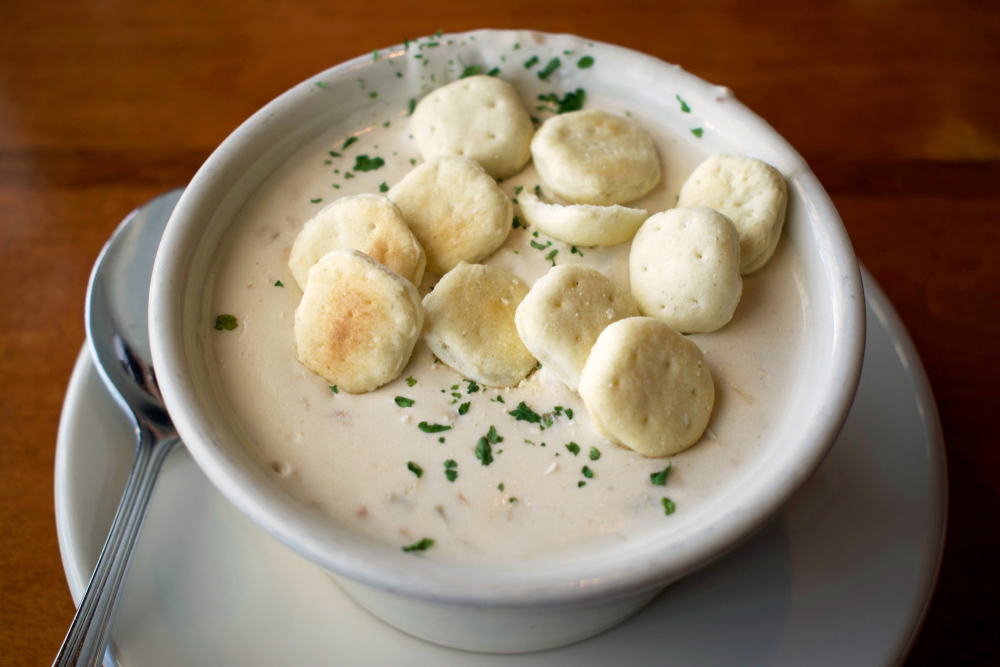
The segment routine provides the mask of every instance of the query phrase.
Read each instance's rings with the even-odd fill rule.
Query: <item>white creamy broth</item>
[[[785,238],[763,270],[744,279],[744,293],[733,320],[719,332],[690,336],[706,354],[716,387],[716,405],[705,437],[691,449],[673,457],[650,460],[607,441],[592,428],[582,400],[545,369],[533,372],[516,389],[471,388],[467,380],[435,359],[421,339],[400,378],[366,395],[335,394],[327,381],[304,368],[296,359],[293,331],[294,312],[302,295],[287,265],[292,244],[305,222],[327,203],[350,194],[375,193],[399,181],[420,159],[401,113],[349,134],[339,126],[299,150],[267,179],[241,209],[216,254],[214,283],[206,294],[213,314],[234,314],[240,325],[233,331],[210,331],[206,347],[219,389],[248,448],[283,488],[350,530],[391,545],[404,546],[426,537],[436,541],[426,556],[484,563],[555,557],[582,547],[595,548],[670,529],[671,523],[719,498],[739,474],[753,464],[772,432],[774,417],[791,398],[806,320],[797,284],[804,281],[797,257]],[[500,250],[484,263],[509,269],[530,284],[555,264],[581,263],[594,267],[628,290],[628,244],[610,248],[578,248],[517,227]],[[632,118],[655,138],[664,170],[661,185],[633,206],[655,213],[673,206],[681,183],[706,154],[677,139],[673,129],[653,115],[631,108]],[[500,185],[512,198],[519,186],[531,192],[540,180],[532,165]],[[492,446],[493,462],[484,467],[475,455],[477,441],[493,426],[503,440]],[[553,421],[550,427],[517,420],[508,414],[521,402]],[[380,168],[345,178],[360,154],[385,161]],[[595,98],[586,105],[624,115],[626,106]],[[649,475],[673,464],[666,486],[653,486]],[[417,426],[422,422],[453,427],[441,433],[423,433]],[[445,475],[447,460],[454,460],[457,478],[450,482]],[[664,515],[663,496],[676,503],[676,514]],[[420,293],[426,294],[437,278],[427,275]],[[397,406],[396,396],[414,400],[412,407]],[[410,461],[424,471],[420,479],[407,467]],[[565,446],[572,442],[580,448],[577,456]],[[589,458],[592,447],[601,453],[597,461]],[[469,402],[468,413],[459,415],[460,405]],[[342,149],[350,135],[359,140]]]

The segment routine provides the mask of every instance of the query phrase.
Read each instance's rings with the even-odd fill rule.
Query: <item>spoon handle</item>
[[[86,592],[52,667],[83,666],[98,667],[102,664],[122,586],[130,564],[135,544],[148,510],[162,464],[179,439],[175,436],[164,439],[157,438],[144,423],[139,428],[137,451],[121,501],[107,539]]]

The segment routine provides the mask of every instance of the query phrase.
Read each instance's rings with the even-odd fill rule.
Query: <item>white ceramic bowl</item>
[[[356,83],[361,78],[382,92],[377,103],[405,106],[410,97],[421,97],[420,63],[400,45],[348,61],[300,84],[261,109],[223,142],[191,181],[168,224],[154,268],[150,298],[150,337],[159,384],[174,422],[195,460],[226,497],[272,535],[337,576],[345,590],[366,608],[402,630],[437,643],[476,651],[515,652],[550,648],[586,638],[627,618],[668,584],[719,557],[758,529],[814,470],[834,440],[850,407],[860,374],[865,328],[861,279],[849,239],[830,200],[803,160],[771,127],[736,100],[728,89],[712,85],[677,67],[636,52],[571,36],[509,31],[482,31],[441,37],[433,55],[492,65],[519,43],[557,52],[586,50],[601,66],[603,77],[576,67],[562,67],[558,87],[571,91],[586,78],[588,94],[612,97],[649,112],[676,106],[678,93],[695,109],[690,120],[705,131],[701,139],[710,153],[731,149],[766,160],[786,176],[790,192],[786,233],[801,262],[806,280],[799,287],[808,303],[808,337],[799,370],[808,389],[787,408],[780,440],[763,452],[754,474],[741,477],[700,519],[664,536],[655,534],[615,549],[557,559],[486,567],[416,557],[345,531],[284,491],[268,476],[234,434],[211,387],[199,342],[200,327],[206,327],[202,298],[214,252],[238,209],[269,174],[298,148],[336,123],[351,124],[352,132],[362,128],[374,102]],[[386,58],[399,58],[388,68]]]

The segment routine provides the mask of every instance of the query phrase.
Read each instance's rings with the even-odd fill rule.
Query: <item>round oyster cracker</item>
[[[301,301],[295,312],[294,333],[298,358],[303,365],[349,393],[366,393],[390,381],[400,374],[409,360],[423,324],[423,310],[419,295],[413,284],[361,252],[354,250],[337,250],[327,254],[309,270],[309,278]]]
[[[536,133],[531,143],[531,154],[541,179],[554,192],[571,203],[607,206],[633,201],[648,193],[660,181],[661,169],[656,147],[649,135],[629,120],[598,110],[585,110],[558,115],[546,121]]]
[[[552,238],[571,244],[587,246],[604,245],[616,245],[630,240],[649,215],[645,210],[614,206],[573,205],[567,206],[545,203],[532,194],[524,193],[518,199],[521,214],[528,223]]]
[[[427,161],[442,155],[461,156],[476,160],[492,178],[505,178],[519,172],[531,157],[530,145],[534,130],[530,118],[517,93],[511,85],[494,77],[482,75],[461,79],[433,91],[423,98],[415,108],[411,121],[412,134],[423,158]]]
[[[714,403],[714,385],[704,356],[697,345],[658,320],[646,316],[621,320],[607,327],[598,338],[582,372],[579,390],[595,428],[612,442],[630,448],[646,457],[661,457],[677,454],[698,442],[707,426]]]
[[[487,258],[504,243],[512,228],[513,203],[476,161],[462,157],[440,157],[415,168],[387,192],[388,197],[398,205],[407,223],[426,253],[428,271],[441,277],[463,261],[473,263]]]
[[[515,324],[515,311],[529,290],[526,284],[508,271],[493,267],[463,262],[443,277],[424,299],[424,336],[429,349],[444,363],[464,376],[491,387],[505,387],[517,385],[536,365],[536,361],[519,338]]]
[[[288,263],[295,279],[303,291],[306,287],[309,269],[329,252],[341,249],[354,249],[364,253],[419,287],[426,265],[426,255],[407,225],[399,208],[385,197],[371,194],[360,194],[341,198],[326,206],[305,224],[295,240]]]
[[[673,209],[651,216],[637,232],[630,250],[629,265],[631,294],[643,314],[661,320],[677,331],[684,333],[717,331],[731,320],[742,294],[742,279],[740,273],[740,240],[734,225],[725,215],[704,206]]]

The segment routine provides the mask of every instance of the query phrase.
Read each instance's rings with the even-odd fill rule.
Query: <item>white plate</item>
[[[494,665],[684,665],[882,665],[902,662],[922,622],[939,569],[946,522],[947,478],[940,423],[926,375],[904,327],[876,282],[864,272],[868,317],[867,348],[860,386],[846,424],[825,462],[768,526],[729,556],[672,586],[630,621],[589,640],[556,650],[512,656],[465,653],[422,642],[379,621],[349,600],[322,570],[278,543],[235,509],[213,487],[183,448],[170,455],[135,556],[114,629],[110,654],[119,666],[197,665]],[[85,348],[79,357],[67,391],[58,436],[55,489],[58,534],[64,566],[74,601],[81,598],[113,517],[134,452],[131,430],[100,382]]]

